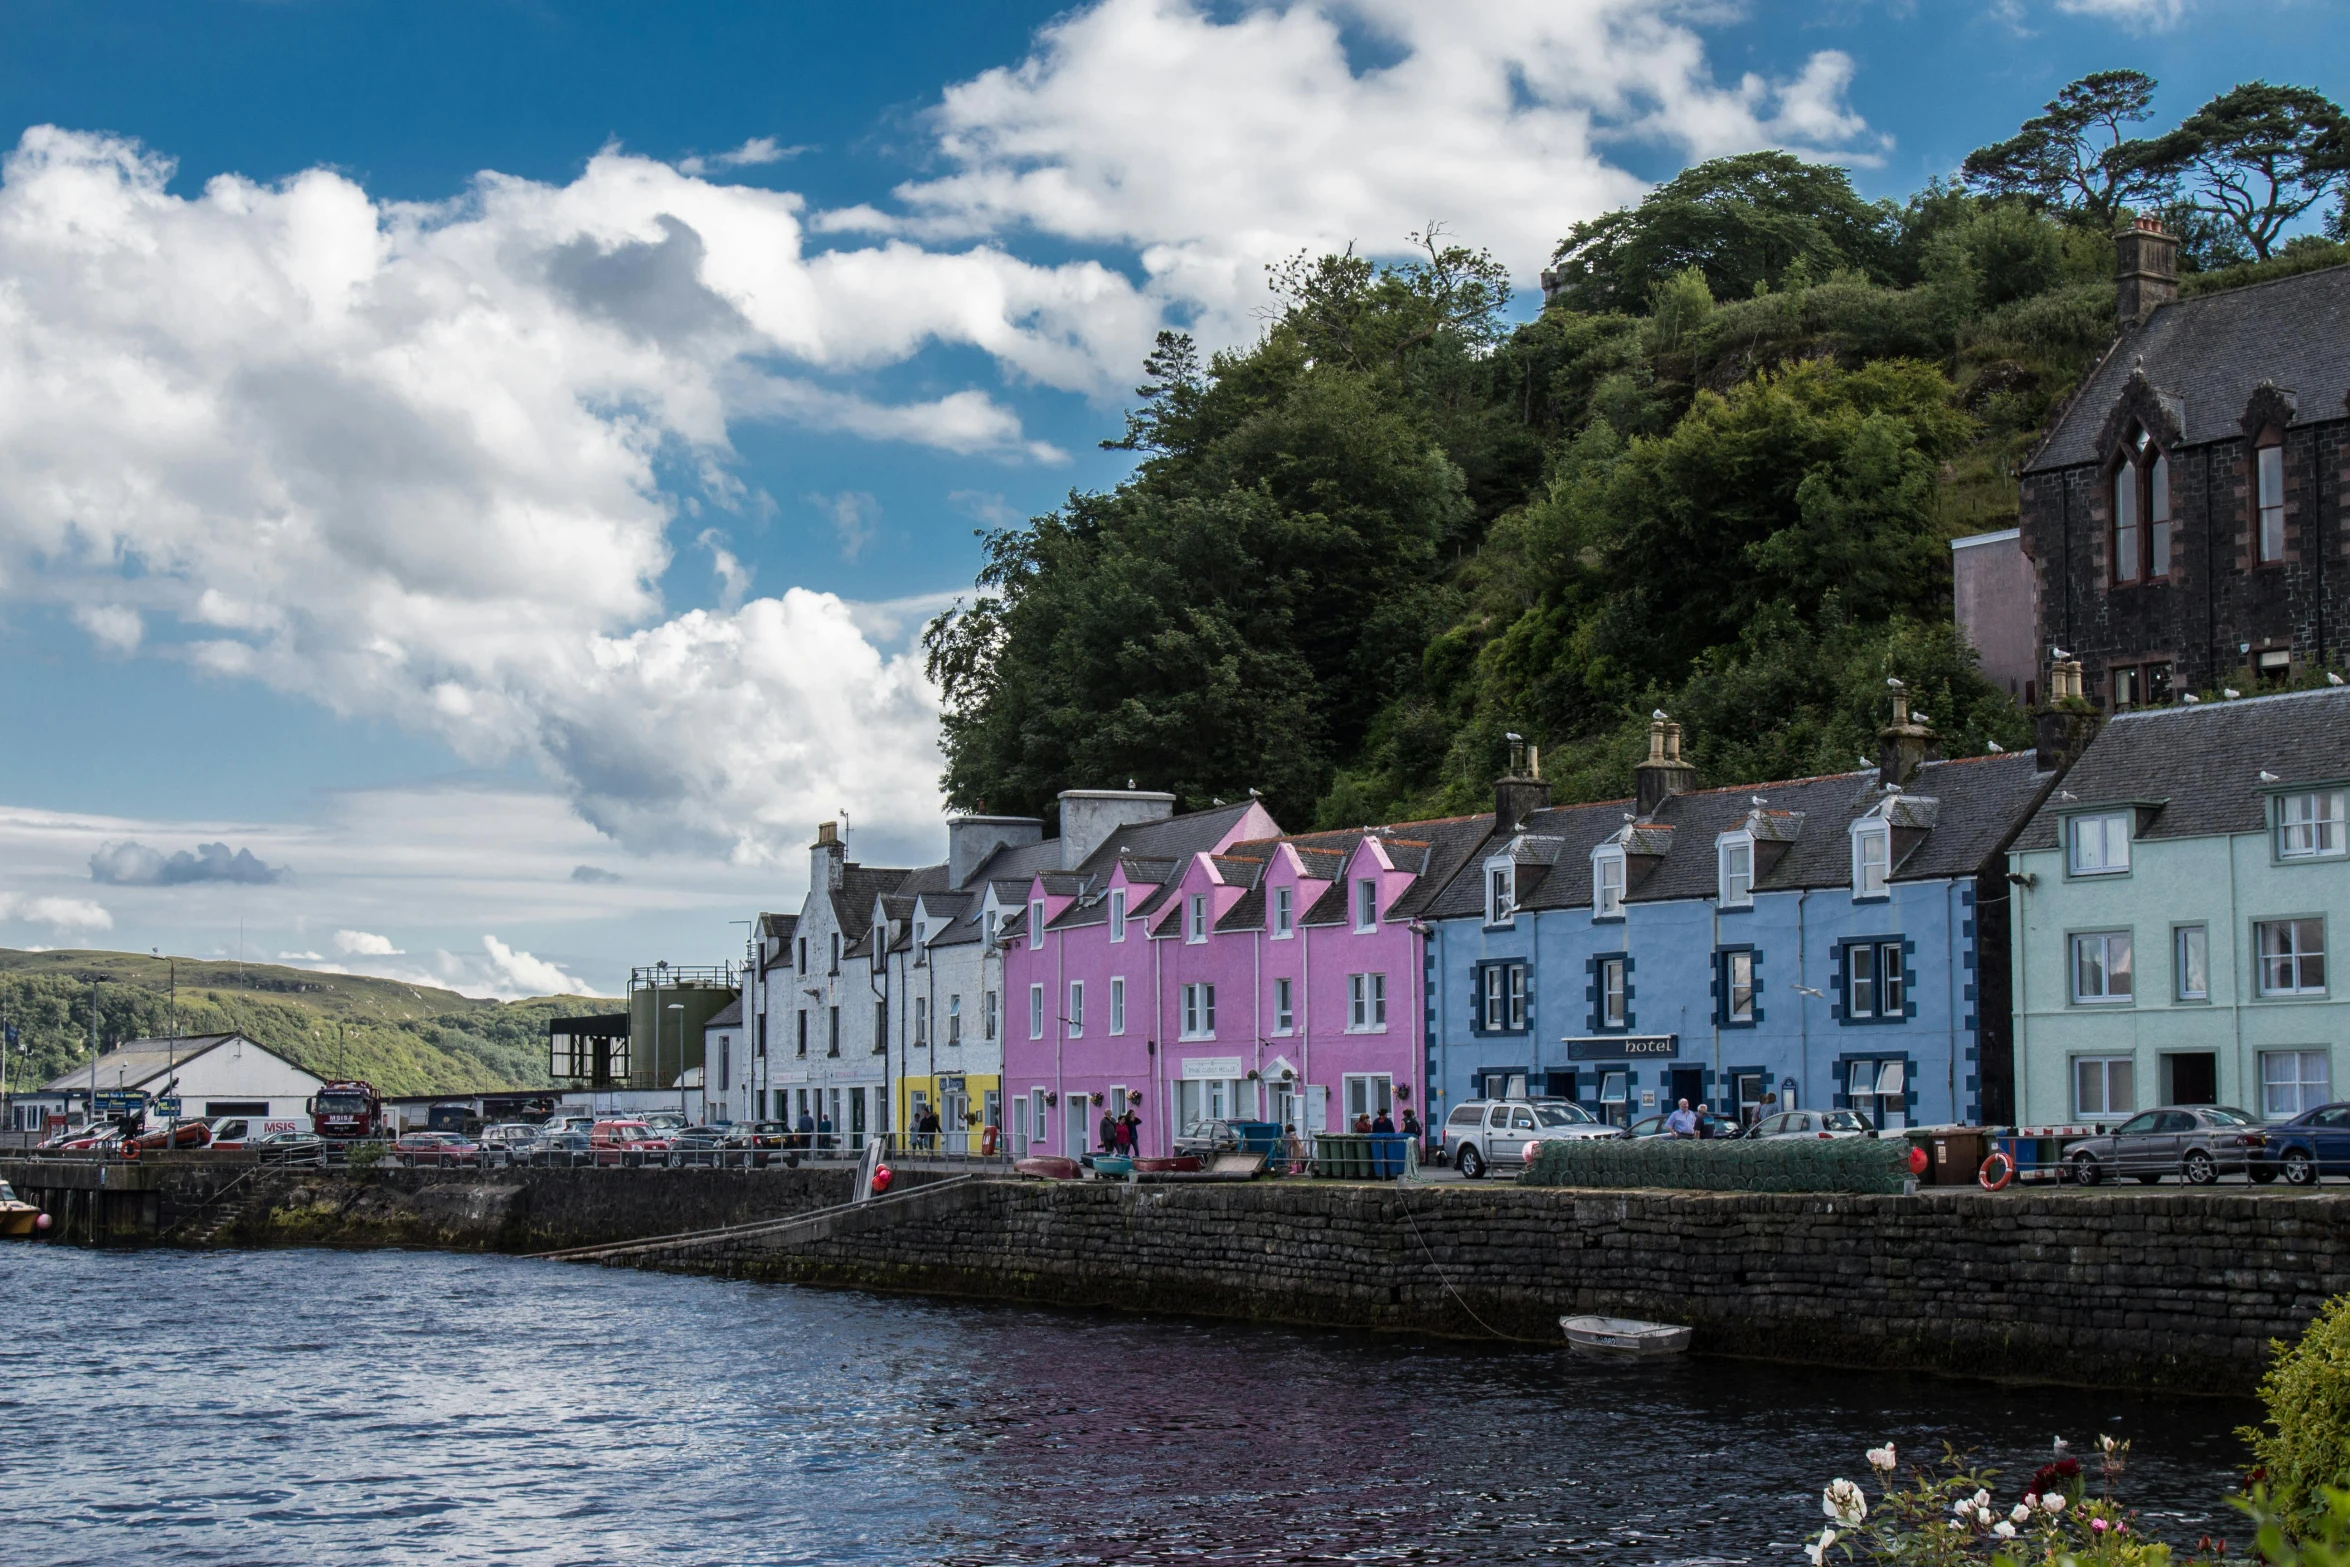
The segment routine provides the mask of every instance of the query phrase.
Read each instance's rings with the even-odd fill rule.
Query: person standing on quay
[[[1105,1108],[1098,1129],[1100,1151],[1104,1153],[1112,1153],[1116,1151],[1117,1137],[1117,1122],[1112,1111]]]
[[[1676,1139],[1694,1139],[1697,1135],[1697,1120],[1687,1099],[1679,1099],[1677,1109],[1667,1116],[1665,1126],[1668,1133]]]

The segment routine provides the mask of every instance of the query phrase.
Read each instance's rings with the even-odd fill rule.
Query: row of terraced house
[[[854,865],[830,823],[820,828],[801,910],[762,918],[741,1021],[749,1048],[713,1074],[717,1113],[822,1123],[842,1137],[940,1122],[950,1141],[990,1127],[1016,1150],[1085,1148],[1105,1113],[1134,1112],[1152,1152],[1203,1118],[1265,1118],[1319,1130],[1381,1113],[1431,1124],[1477,1095],[1556,1095],[1620,1122],[1688,1098],[1751,1117],[1765,1107],[1855,1107],[1879,1123],[2094,1124],[2159,1103],[2230,1102],[2275,1117],[2329,1099],[2345,1071],[2345,1004],[2327,954],[2350,909],[2343,798],[2350,783],[2350,690],[2331,683],[2349,613],[2350,268],[2182,300],[2169,236],[2141,223],[2119,237],[2121,334],[2021,473],[2019,529],[1958,542],[1958,615],[1994,673],[2040,716],[2037,748],[1945,761],[1939,737],[1891,685],[1874,765],[1834,775],[1700,790],[1678,726],[1660,714],[1629,799],[1554,804],[1531,756],[1496,783],[1489,814],[1291,834],[1257,801],[1177,814],[1173,796],[1135,790],[1064,793],[1053,838],[1040,819],[965,816],[949,822],[946,861],[911,871]]]

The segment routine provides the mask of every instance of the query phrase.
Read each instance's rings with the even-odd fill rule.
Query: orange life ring
[[[2003,1150],[1994,1150],[1983,1162],[1978,1173],[1979,1186],[1988,1191],[2004,1190],[2014,1179],[2016,1172],[2016,1164],[2013,1156]],[[1994,1164],[1999,1167],[1999,1172],[1995,1179],[1992,1173]]]
[[[984,1128],[982,1138],[982,1154],[988,1156],[996,1154],[998,1146],[998,1128],[992,1124]]]
[[[135,1140],[126,1140],[120,1145],[119,1158],[124,1161],[135,1161],[139,1156],[139,1146]]]

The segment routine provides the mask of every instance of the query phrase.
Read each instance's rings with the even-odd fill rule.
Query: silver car
[[[1749,1135],[1756,1140],[1812,1139],[1838,1139],[1873,1135],[1873,1129],[1867,1119],[1857,1112],[1847,1109],[1797,1110],[1766,1117],[1759,1121]]]
[[[1523,1168],[1525,1146],[1543,1141],[1617,1137],[1621,1129],[1601,1121],[1569,1100],[1473,1100],[1454,1107],[1443,1125],[1444,1148],[1453,1166],[1466,1179],[1476,1179],[1492,1168]]]
[[[2223,1174],[2244,1172],[2255,1150],[2265,1147],[2266,1135],[2259,1120],[2238,1109],[2214,1106],[2163,1107],[2142,1112],[2103,1134],[2067,1143],[2062,1151],[2065,1167],[2078,1185],[2093,1185],[2110,1176],[2130,1176],[2145,1184],[2155,1183],[2174,1173],[2193,1185],[2210,1185]]]
[[[484,1165],[508,1167],[527,1162],[528,1149],[542,1135],[542,1127],[520,1123],[507,1123],[486,1127],[478,1139]]]

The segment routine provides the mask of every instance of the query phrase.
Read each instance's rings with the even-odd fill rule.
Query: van
[[[593,1163],[598,1166],[638,1167],[650,1163],[663,1163],[671,1144],[642,1120],[603,1120],[594,1123],[590,1131],[590,1146]]]
[[[1526,1163],[1524,1151],[1528,1144],[1544,1141],[1619,1137],[1620,1129],[1596,1119],[1579,1105],[1567,1100],[1479,1100],[1468,1101],[1453,1108],[1443,1124],[1443,1144],[1452,1166],[1466,1179],[1478,1179],[1489,1169],[1521,1169]]]

